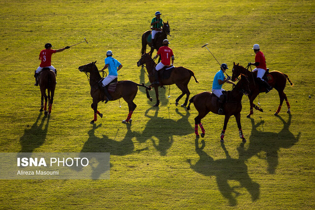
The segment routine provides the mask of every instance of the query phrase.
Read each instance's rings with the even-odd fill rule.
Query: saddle
[[[233,99],[230,94],[231,94],[231,91],[222,91],[224,98],[224,103],[223,101],[224,105],[226,103],[234,103],[237,101],[233,101]],[[211,102],[213,104],[219,103],[219,99],[215,94],[211,94],[215,97],[212,97]]]
[[[165,79],[169,79],[171,75],[173,70],[174,70],[175,67],[173,66],[167,66],[163,67],[159,72],[158,70],[160,80]]]
[[[108,84],[105,88],[108,88],[106,89],[110,92],[115,92],[117,85],[118,81],[117,78],[115,79]],[[104,78],[102,79],[98,82],[98,85],[99,89],[103,90],[101,89],[103,89],[102,84],[103,79],[104,81]]]
[[[273,76],[269,73],[269,69],[268,67],[263,77],[264,80],[267,81],[270,85],[273,81]],[[255,80],[257,83],[257,72],[254,72]]]
[[[54,73],[56,77],[57,75],[57,69],[55,69],[55,73],[52,69],[51,71],[50,68],[44,67],[40,73],[38,74],[41,74],[41,72],[46,71],[50,71]]]

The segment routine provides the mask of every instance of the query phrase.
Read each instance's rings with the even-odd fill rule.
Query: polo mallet
[[[69,46],[71,47],[82,43],[85,42],[88,44],[88,40],[87,42],[86,38],[84,38],[84,41],[79,42],[75,44]]]
[[[209,44],[207,43],[203,45],[202,48],[205,47],[206,47],[206,48],[211,54],[215,59],[219,65],[221,69],[221,64],[220,63],[216,58],[211,52],[208,48],[207,45]],[[226,76],[229,78],[231,77],[225,72]]]

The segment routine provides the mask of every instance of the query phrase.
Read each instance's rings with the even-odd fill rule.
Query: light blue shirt
[[[121,63],[114,58],[110,56],[106,58],[105,59],[105,65],[108,64],[108,67],[109,75],[114,76],[118,76],[117,69],[121,64]]]
[[[213,81],[212,89],[222,89],[222,86],[223,84],[220,85],[219,82],[219,80],[222,80],[222,82],[225,78],[224,74],[222,70],[219,70],[216,74]]]

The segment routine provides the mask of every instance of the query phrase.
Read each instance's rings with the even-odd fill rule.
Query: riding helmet
[[[163,42],[163,44],[170,44],[170,41],[169,43],[168,39],[164,39]]]
[[[259,44],[254,44],[252,49],[255,50],[260,50],[260,48]]]
[[[111,50],[108,50],[106,54],[108,56],[112,56],[113,55]]]
[[[162,14],[158,11],[155,13],[155,16],[160,15]]]
[[[45,46],[46,49],[51,48],[53,46],[49,43],[46,43]]]
[[[221,65],[222,70],[223,69],[228,69],[228,68],[227,64],[223,63]]]

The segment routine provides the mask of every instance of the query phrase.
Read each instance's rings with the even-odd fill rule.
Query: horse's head
[[[236,81],[237,78],[242,74],[247,75],[248,71],[242,66],[238,64],[240,63],[236,64],[235,63],[234,61],[233,65],[234,63],[232,71],[232,81]]]
[[[170,27],[168,21],[167,22],[163,24],[163,31],[166,35],[170,35]]]
[[[139,61],[138,60],[137,65],[138,67],[145,64],[151,59],[152,60],[150,53],[144,53],[141,57]]]
[[[85,72],[85,73],[93,71],[96,67],[97,70],[96,64],[95,66],[96,61],[82,66],[81,66],[78,68],[80,72]]]

